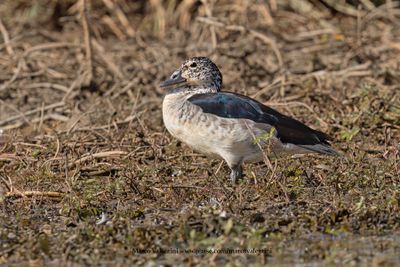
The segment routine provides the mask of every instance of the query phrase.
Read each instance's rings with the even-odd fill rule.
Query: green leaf
[[[360,129],[358,126],[354,126],[351,130],[345,130],[341,131],[340,136],[341,134],[341,138],[347,141],[350,141],[359,133]]]

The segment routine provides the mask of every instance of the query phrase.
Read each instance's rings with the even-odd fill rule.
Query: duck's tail
[[[342,156],[339,153],[328,145],[326,144],[316,144],[312,145],[296,145],[311,152],[332,156]]]

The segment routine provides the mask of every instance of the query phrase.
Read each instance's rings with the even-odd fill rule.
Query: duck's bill
[[[184,78],[179,74],[173,74],[170,78],[162,82],[161,81],[160,87],[167,87],[175,85],[177,85],[181,84],[186,83],[187,80]]]

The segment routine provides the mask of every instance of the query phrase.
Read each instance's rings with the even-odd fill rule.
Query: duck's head
[[[169,78],[161,83],[160,86],[163,87],[180,88],[195,91],[196,89],[200,90],[209,89],[213,91],[220,91],[222,84],[222,76],[218,68],[209,58],[205,57],[193,57],[193,58],[186,60],[178,69],[173,72]]]

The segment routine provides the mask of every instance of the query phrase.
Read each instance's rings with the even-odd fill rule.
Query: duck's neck
[[[187,86],[177,87],[173,89],[168,93],[165,96],[163,100],[163,115],[164,121],[168,122],[171,117],[169,116],[180,118],[190,113],[190,111],[193,111],[193,105],[187,100],[194,95],[212,93],[212,94],[217,93],[220,91],[218,87],[208,86],[196,86],[185,85]]]
[[[202,85],[195,85],[197,86],[191,85],[187,85],[180,87],[175,88],[170,91],[167,95],[173,95],[178,97],[179,96],[187,99],[188,98],[192,96],[197,94],[218,93],[221,89],[213,84],[204,84]]]

